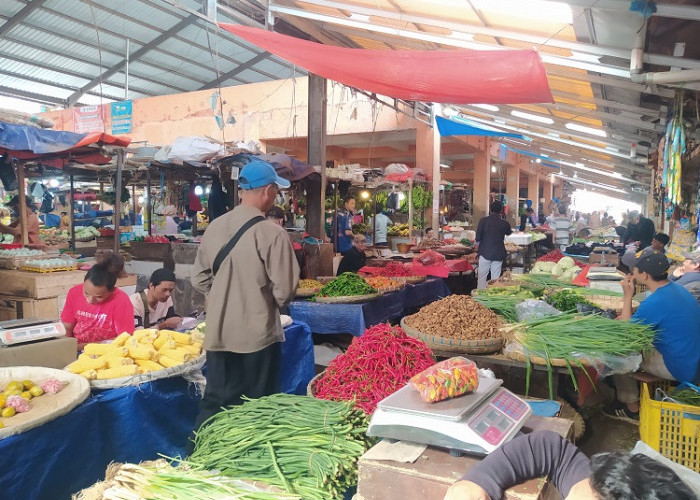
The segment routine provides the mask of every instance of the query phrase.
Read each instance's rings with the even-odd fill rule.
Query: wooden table
[[[449,452],[429,446],[415,463],[402,463],[390,461],[368,460],[361,458],[358,463],[359,469],[357,500],[442,500],[449,486],[461,477],[471,467],[479,462],[479,458],[466,456],[454,457]],[[547,482],[545,478],[537,478],[506,490],[504,498],[511,500],[550,500],[561,498],[555,488]],[[573,435],[573,423],[565,419],[532,416],[526,423],[524,429],[528,431],[543,430],[553,430],[569,440]]]

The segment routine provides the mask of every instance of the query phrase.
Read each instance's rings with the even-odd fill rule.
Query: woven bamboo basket
[[[295,297],[300,298],[306,298],[311,297],[315,295],[319,292],[320,288],[304,288],[300,289],[297,289],[295,296]]]
[[[427,334],[421,332],[405,324],[405,318],[401,318],[400,325],[410,337],[416,338],[425,342],[427,346],[434,350],[465,354],[490,354],[500,352],[504,343],[504,337],[476,340],[456,339]]]

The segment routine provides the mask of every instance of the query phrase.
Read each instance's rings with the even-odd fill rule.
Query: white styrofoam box
[[[532,234],[518,233],[514,233],[505,237],[505,242],[512,243],[518,245],[528,245],[532,243]]]
[[[511,269],[511,273],[514,274],[522,275],[524,272],[524,271],[523,267],[514,267]]]
[[[611,291],[622,293],[623,291],[621,284],[617,281],[599,280],[589,280],[589,284],[590,282],[589,288],[592,289]]]

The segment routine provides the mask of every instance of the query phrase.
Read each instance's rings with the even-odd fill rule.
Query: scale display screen
[[[521,400],[508,391],[500,391],[492,401],[473,417],[469,421],[468,425],[474,432],[488,443],[492,445],[496,445],[501,442],[518,423],[528,411],[529,407],[526,403]]]

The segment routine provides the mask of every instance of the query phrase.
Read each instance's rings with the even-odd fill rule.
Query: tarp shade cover
[[[441,136],[470,135],[480,136],[507,137],[526,139],[523,135],[515,133],[508,133],[483,125],[472,124],[468,120],[460,121],[451,120],[440,116],[436,116],[436,122],[438,130]]]
[[[68,159],[82,163],[99,164],[104,164],[111,161],[111,157],[104,155],[89,145],[109,145],[127,147],[131,140],[127,137],[118,137],[98,132],[97,133],[79,134],[65,131],[45,130],[30,126],[17,125],[4,122],[0,122],[0,154],[8,154],[13,157],[21,160],[34,159],[41,159],[42,163],[63,166],[63,161],[51,161],[56,160]]]
[[[553,102],[543,64],[536,50],[496,50],[480,51],[463,49],[426,51],[406,50],[377,50],[346,48],[316,43],[256,28],[220,23],[221,27],[253,44],[319,76],[374,93],[404,100],[459,104],[478,103],[508,104]]]

